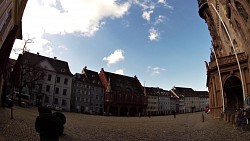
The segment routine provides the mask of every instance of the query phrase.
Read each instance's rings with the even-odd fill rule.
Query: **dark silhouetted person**
[[[172,112],[172,113],[174,116],[175,119],[176,117],[176,113],[174,109]]]
[[[39,114],[40,115],[36,118],[35,125],[36,132],[38,132],[40,137],[40,141],[59,141],[59,137],[63,132],[63,124],[62,120],[58,117],[52,114],[50,109],[45,107],[40,107],[38,108]]]
[[[60,112],[55,112],[52,114],[61,119],[63,125],[63,127],[66,122],[66,118],[64,114]],[[64,126],[61,134],[62,136],[63,134]]]

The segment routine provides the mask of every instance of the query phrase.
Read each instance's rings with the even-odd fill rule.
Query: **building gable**
[[[112,91],[118,91],[128,93],[140,94],[143,95],[143,89],[141,85],[136,77],[131,77],[123,75],[121,75],[113,73],[107,72],[102,69],[100,73],[100,77],[102,82],[105,87],[105,91],[106,90],[108,85],[109,85]],[[104,77],[106,78],[103,78]]]
[[[40,62],[39,65],[40,67],[50,71],[56,71],[52,65],[46,60],[44,60]]]

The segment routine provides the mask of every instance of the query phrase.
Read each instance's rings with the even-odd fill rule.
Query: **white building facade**
[[[166,115],[171,113],[170,108],[170,98],[169,91],[161,90],[160,91],[159,100],[159,104],[158,108],[159,106],[158,112],[159,110],[159,115]]]
[[[33,91],[30,95],[30,103],[34,105],[41,106],[50,106],[53,108],[57,107],[59,109],[66,111],[70,111],[70,110],[71,88],[73,75],[71,73],[69,69],[68,63],[63,61],[39,55],[40,54],[34,54],[27,52],[25,52],[23,56],[24,60],[28,61],[28,63],[33,64],[37,64],[35,65],[41,68],[42,68],[44,74],[43,79],[37,81],[35,87]],[[25,93],[30,93],[30,90],[28,91],[24,88]]]

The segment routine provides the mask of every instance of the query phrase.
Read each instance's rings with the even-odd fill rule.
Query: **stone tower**
[[[235,114],[235,110],[236,110],[242,107],[246,108],[250,107],[246,101],[246,100],[250,94],[250,73],[249,75],[250,62],[250,0],[198,0],[199,12],[200,17],[204,19],[208,26],[212,40],[212,49],[211,54],[210,61],[207,65],[207,86],[209,90],[210,105],[211,113],[214,117],[220,117],[221,113],[225,113],[226,120],[230,121],[231,115]]]

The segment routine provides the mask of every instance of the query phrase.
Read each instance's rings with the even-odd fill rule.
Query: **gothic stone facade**
[[[200,17],[204,19],[208,26],[212,40],[213,51],[211,53],[210,62],[206,64],[207,68],[207,86],[209,90],[209,95],[210,101],[209,105],[211,110],[211,113],[215,118],[220,117],[221,113],[225,113],[226,120],[230,121],[233,119],[230,119],[237,109],[247,106],[245,100],[250,94],[250,84],[249,69],[250,63],[249,59],[250,51],[250,16],[250,0],[198,0],[199,12]]]

